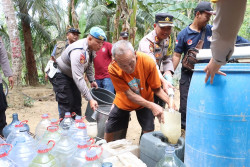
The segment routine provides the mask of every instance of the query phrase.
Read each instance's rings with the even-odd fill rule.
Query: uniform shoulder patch
[[[85,63],[85,55],[82,53],[80,56],[80,63],[83,64]]]

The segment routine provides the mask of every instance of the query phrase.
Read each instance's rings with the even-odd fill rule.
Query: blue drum
[[[205,85],[204,81],[206,74],[203,70],[207,64],[197,64],[195,67],[189,90],[187,105],[186,139],[185,143],[185,163],[187,167],[245,167],[250,166],[250,64],[236,64],[232,63],[226,65],[221,68],[221,71],[225,72],[227,76],[216,75],[213,84],[207,83]]]

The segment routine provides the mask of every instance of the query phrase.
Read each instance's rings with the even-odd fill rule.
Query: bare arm
[[[163,108],[160,106],[156,104],[145,99],[139,95],[135,93],[130,89],[128,89],[125,93],[129,100],[137,104],[150,109],[152,111],[153,115],[157,117],[159,120],[159,122],[164,122],[164,118],[162,112],[163,114]]]
[[[174,69],[175,71],[179,63],[181,58],[181,54],[176,52],[174,52],[173,59],[173,63]]]

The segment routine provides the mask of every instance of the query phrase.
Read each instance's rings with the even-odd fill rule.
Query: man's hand
[[[11,75],[8,79],[9,83],[9,86],[12,90],[14,83],[14,81],[12,76]]]
[[[92,99],[92,100],[89,101],[91,109],[94,111],[98,108],[98,104],[97,101]]]
[[[213,60],[213,58],[211,58],[209,64],[205,67],[204,72],[206,72],[205,82],[206,84],[211,74],[210,83],[211,84],[213,84],[213,80],[214,80],[215,73],[226,76],[226,74],[220,71],[219,70],[221,66],[222,65],[216,64]]]
[[[164,92],[168,94],[168,88],[173,88],[174,90],[174,88],[171,83],[164,79],[161,80],[162,86],[162,90],[163,88]]]
[[[48,75],[49,74],[45,73],[45,81],[49,80],[48,79]]]
[[[151,103],[151,107],[150,108],[153,114],[153,115],[157,117],[160,123],[164,123],[164,114],[163,113],[164,109],[160,106],[152,102]]]
[[[98,85],[95,81],[91,83],[91,88],[92,88],[95,87],[93,88],[98,88]]]

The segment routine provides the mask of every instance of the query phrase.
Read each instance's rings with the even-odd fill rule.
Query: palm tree
[[[18,26],[17,27],[16,20],[14,6],[11,0],[3,0],[2,2],[3,8],[5,15],[8,28],[8,32],[10,40],[12,56],[12,68],[14,76],[15,85],[21,85],[22,58],[21,46],[21,42],[20,42]]]

